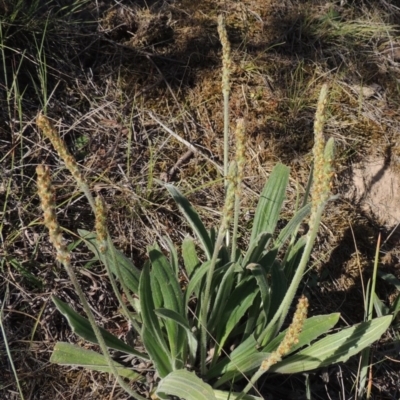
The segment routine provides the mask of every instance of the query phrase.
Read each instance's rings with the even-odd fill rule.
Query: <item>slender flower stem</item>
[[[201,327],[201,344],[200,348],[201,364],[201,374],[204,375],[206,374],[207,343],[207,319],[209,307],[210,295],[211,286],[219,251],[223,243],[224,237],[226,232],[222,229],[220,229],[218,235],[215,245],[208,273],[207,274],[206,288],[205,289],[201,307],[200,319]]]
[[[207,318],[210,305],[210,293],[217,260],[220,249],[223,243],[224,237],[228,231],[233,215],[233,211],[235,199],[235,195],[237,180],[237,166],[235,162],[232,162],[228,174],[228,185],[222,217],[221,224],[219,230],[210,265],[206,277],[206,286],[202,300],[200,316],[201,334],[201,373],[204,375],[206,371],[207,341]]]
[[[108,352],[108,349],[104,339],[96,323],[93,313],[79,284],[70,262],[70,254],[64,242],[56,216],[55,209],[55,195],[50,176],[49,169],[40,164],[37,168],[38,182],[38,192],[44,214],[44,222],[49,231],[50,239],[57,252],[57,258],[64,267],[77,293],[81,303],[84,309],[97,340],[109,367],[121,387],[136,400],[144,400],[146,399],[133,391],[123,380],[119,375],[115,365]]]
[[[239,222],[240,209],[241,195],[242,183],[244,175],[245,153],[245,126],[244,119],[238,119],[235,132],[236,144],[236,149],[235,160],[237,165],[236,184],[235,198],[234,213],[234,219],[232,236],[231,253],[231,260],[235,262]]]

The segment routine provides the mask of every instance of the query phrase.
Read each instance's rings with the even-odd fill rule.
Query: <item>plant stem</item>
[[[206,370],[207,344],[207,318],[209,307],[211,285],[220,248],[223,242],[225,234],[225,230],[221,227],[219,231],[211,261],[209,269],[207,273],[206,287],[204,293],[200,314],[201,344],[200,348],[201,350],[201,374],[205,376]]]
[[[313,226],[308,234],[306,244],[298,267],[282,302],[274,316],[259,337],[258,340],[261,346],[265,346],[272,337],[278,332],[282,325],[286,316],[297,289],[302,279],[306,266],[308,262],[315,239],[317,235],[318,229],[325,203],[321,203],[316,210],[314,216],[315,217]]]

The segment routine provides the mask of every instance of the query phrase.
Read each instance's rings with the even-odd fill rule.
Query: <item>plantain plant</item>
[[[313,179],[306,191],[303,203],[281,232],[277,229],[289,179],[289,168],[281,164],[275,165],[260,196],[255,214],[248,248],[242,250],[237,243],[241,192],[245,154],[245,123],[239,119],[235,133],[236,153],[234,161],[225,168],[225,203],[219,227],[206,228],[199,215],[179,189],[171,184],[164,185],[192,228],[195,238],[187,236],[180,247],[183,263],[179,262],[178,251],[169,239],[169,256],[165,255],[156,244],[148,246],[148,260],[141,269],[115,248],[107,231],[105,208],[100,198],[93,198],[75,160],[68,151],[48,117],[39,114],[37,125],[50,140],[92,206],[96,217],[96,233],[80,230],[80,235],[94,255],[105,267],[124,316],[135,330],[141,350],[131,346],[95,324],[94,317],[77,280],[55,216],[54,196],[49,170],[43,166],[38,166],[38,186],[46,225],[49,229],[50,239],[57,251],[57,258],[65,267],[83,305],[87,318],[80,315],[67,304],[53,295],[53,301],[58,309],[67,319],[73,331],[87,341],[99,344],[103,354],[83,349],[79,346],[60,342],[55,345],[50,362],[66,365],[81,366],[95,370],[113,373],[121,386],[135,399],[145,398],[128,386],[127,380],[145,382],[141,373],[113,361],[108,351],[114,349],[144,360],[150,360],[159,378],[151,398],[169,399],[171,395],[189,400],[240,399],[263,399],[255,387],[259,377],[268,372],[288,374],[310,371],[347,360],[380,338],[392,321],[391,314],[372,319],[334,333],[328,333],[338,323],[339,313],[307,317],[308,299],[300,296],[290,325],[283,329],[308,263],[325,205],[329,201],[334,145],[332,138],[325,143],[323,129],[328,88],[324,84],[318,102],[314,127],[315,134]],[[223,20],[219,20],[219,28],[224,54],[224,70],[229,68],[229,48]],[[229,74],[225,72],[223,86],[225,103],[229,96]],[[309,225],[309,232],[300,238],[297,229],[305,219]],[[122,299],[122,293],[128,300],[128,307]],[[186,277],[185,285],[181,285],[181,276]]]

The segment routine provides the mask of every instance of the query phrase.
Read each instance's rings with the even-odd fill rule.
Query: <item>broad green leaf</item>
[[[218,287],[217,292],[210,315],[208,324],[208,328],[212,333],[215,329],[215,325],[220,323],[221,315],[231,294],[235,276],[234,275],[235,264],[232,263],[226,271],[223,276],[221,280],[218,280]]]
[[[203,381],[194,373],[183,369],[181,370],[173,371],[160,381],[156,393],[160,398],[166,400],[170,398],[170,395],[185,399],[186,400],[216,400],[212,387]]]
[[[264,312],[265,316],[268,316],[270,304],[270,290],[269,285],[267,279],[267,275],[264,269],[258,264],[249,264],[246,268],[250,270],[256,279],[260,292],[261,296],[263,312]]]
[[[141,337],[143,341],[143,344],[147,351],[150,356],[151,360],[154,364],[155,369],[160,377],[164,377],[170,373],[174,369],[173,366],[174,361],[171,361],[169,355],[168,351],[165,350],[162,345],[159,344],[158,337],[144,325],[141,332]]]
[[[285,242],[289,239],[291,235],[296,234],[298,227],[304,219],[310,214],[311,208],[311,202],[303,207],[298,211],[296,213],[289,222],[282,230],[279,234],[278,238],[274,242],[274,248],[279,250]]]
[[[151,358],[156,365],[158,373],[163,377],[173,370],[174,359],[172,361],[170,352],[164,338],[158,318],[154,311],[155,309],[151,288],[149,266],[146,264],[141,274],[139,285],[139,295],[143,324],[143,328],[141,334],[145,346]]]
[[[194,272],[190,278],[190,280],[185,292],[184,299],[184,304],[186,308],[187,308],[190,298],[190,297],[197,289],[200,285],[202,281],[209,269],[210,265],[210,261],[207,261],[197,268]]]
[[[262,307],[262,300],[257,287],[257,294],[247,312],[244,324],[242,323],[244,327],[242,338],[243,341],[252,334],[256,332],[260,331],[265,327],[265,323],[260,327],[258,325],[261,321],[265,321],[266,317],[265,318],[265,313]],[[231,337],[234,337],[241,334],[241,328],[238,326],[232,333]],[[264,315],[264,318],[261,318],[261,315]]]
[[[100,354],[69,343],[62,342],[58,342],[55,346],[49,362],[63,365],[83,367],[90,370],[111,373],[112,372],[104,356]],[[142,375],[138,374],[131,369],[127,368],[117,362],[113,362],[120,376],[133,380],[145,382],[145,379]]]
[[[262,345],[266,345],[271,339],[273,339],[282,326],[289,310],[291,304],[301,281],[303,279],[304,271],[307,265],[318,230],[319,224],[326,202],[323,202],[317,206],[313,214],[313,218],[315,218],[315,222],[308,233],[305,237],[305,245],[300,262],[296,269],[293,277],[287,287],[284,297],[275,313],[270,312],[270,316],[267,327],[264,330],[259,336],[258,339]]]
[[[289,168],[282,164],[277,164],[272,171],[266,184],[261,194],[255,214],[252,232],[250,242],[251,243],[256,240],[257,237],[260,233],[264,232],[273,234],[280,216],[280,214],[284,199],[289,178]]]
[[[250,278],[241,282],[232,293],[226,306],[223,313],[221,315],[221,320],[219,326],[217,327],[218,331],[215,339],[218,345],[216,353],[219,354],[230,334],[237,325],[246,312],[252,304],[255,297],[258,294],[256,282],[254,278]]]
[[[178,314],[183,315],[183,298],[181,289],[176,275],[167,258],[158,250],[154,248],[150,248],[149,255],[152,266],[151,277],[155,277],[161,290],[163,301],[162,307],[174,311]],[[172,359],[176,359],[184,343],[184,333],[172,318],[165,321]]]
[[[137,294],[139,284],[140,272],[134,265],[132,261],[128,258],[121,252],[114,247],[115,251],[116,258],[120,268],[122,277],[126,285],[133,293]],[[79,229],[78,232],[85,242],[88,248],[92,251],[95,256],[95,258],[99,260],[104,264],[105,260],[107,261],[110,268],[113,273],[117,278],[116,269],[114,263],[114,259],[111,250],[107,251],[105,255],[99,252],[95,234],[85,230]]]
[[[283,267],[284,272],[286,277],[288,281],[291,281],[296,270],[297,269],[301,259],[306,241],[304,236],[300,238],[295,244],[288,249],[288,254],[289,255],[285,256],[286,261]]]
[[[167,258],[158,250],[150,247],[149,256],[154,274],[162,289],[162,294],[164,302],[164,307],[175,311],[181,314],[183,313],[183,300],[182,291],[180,287],[178,279],[173,270]]]
[[[155,309],[156,314],[162,318],[170,319],[183,328],[186,334],[187,342],[189,349],[190,356],[193,361],[195,361],[198,344],[198,342],[189,325],[188,321],[183,316],[179,314],[174,311],[167,309]],[[182,340],[182,346],[184,346],[184,337]]]
[[[54,296],[52,296],[52,300],[60,312],[66,317],[71,328],[77,335],[90,342],[98,344],[97,339],[90,323],[87,319],[76,312],[66,303]],[[101,333],[106,343],[107,347],[137,356],[142,359],[147,360],[150,358],[146,355],[137,351],[104,329],[99,327]]]
[[[337,323],[340,317],[340,313],[332,313],[334,314],[323,315],[311,317],[305,320],[302,330],[298,338],[298,343],[291,348],[289,354],[294,352],[302,347],[306,345],[310,345],[311,342],[327,332],[334,327]],[[266,346],[261,350],[265,352],[270,353],[276,350],[283,339],[287,331],[287,328],[278,335]]]
[[[267,357],[269,353],[258,352],[253,354],[249,357],[243,359],[241,364],[236,364],[235,370],[229,371],[224,374],[214,385],[214,387],[218,387],[227,382],[236,381],[245,378],[244,374],[257,370],[262,363]]]
[[[194,270],[200,265],[200,261],[198,258],[194,242],[192,238],[190,237],[185,237],[185,238],[182,243],[182,255],[184,262],[186,272],[188,276],[191,276]]]
[[[256,325],[254,331],[255,336],[258,337],[265,328],[267,325],[268,321],[267,316],[263,310],[259,313],[256,323]]]
[[[282,301],[285,296],[287,289],[287,284],[285,275],[282,270],[281,266],[275,262],[272,266],[270,270],[271,274],[271,289],[270,296],[269,315],[269,319],[271,319],[279,307]]]
[[[242,263],[243,268],[246,268],[247,265],[251,263],[257,263],[261,257],[267,246],[272,236],[271,233],[261,232],[254,241],[250,242],[250,245]]]
[[[330,335],[295,354],[272,366],[269,371],[286,374],[290,374],[308,371],[327,366],[340,362],[345,362],[352,356],[360,352],[365,348],[380,338],[389,326],[392,320],[392,316],[385,316],[361,323],[349,328],[344,329],[337,333]]]
[[[212,256],[213,250],[213,245],[209,235],[199,216],[185,196],[183,196],[177,188],[170,184],[166,184],[165,186],[185,216],[188,222],[196,234],[202,245],[203,249],[207,256],[208,260],[210,260]]]
[[[150,272],[151,280],[151,286],[152,296],[154,304],[154,308],[160,308],[162,307],[164,302],[162,293],[163,291],[162,286],[157,279],[154,278],[154,272],[152,271]]]

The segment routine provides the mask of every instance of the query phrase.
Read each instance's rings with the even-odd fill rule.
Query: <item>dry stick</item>
[[[186,146],[196,154],[200,155],[208,161],[213,164],[220,174],[223,175],[223,168],[195,146],[180,136],[169,128],[159,120],[150,112],[148,112],[149,116],[162,127],[170,134],[180,142]],[[244,180],[242,183],[247,190],[254,195],[259,196],[259,193],[255,192]]]
[[[156,122],[165,130],[180,142],[186,146],[196,154],[200,155],[203,157],[208,161],[213,164],[220,173],[223,173],[223,168],[196,147],[186,140],[173,131],[165,125],[159,120],[150,112],[148,112],[149,116]]]
[[[189,162],[192,157],[193,157],[194,153],[192,150],[188,150],[180,157],[174,165],[175,166],[171,167],[166,175],[167,182],[171,181],[175,175],[178,171],[180,167]]]

